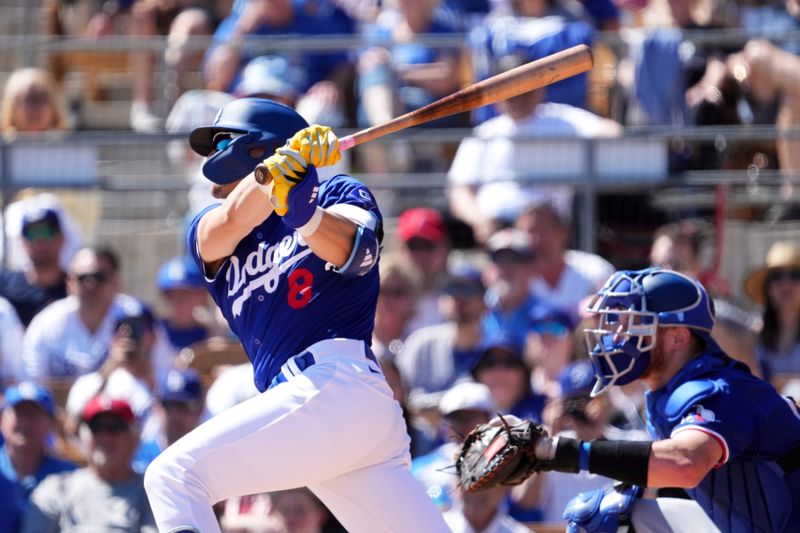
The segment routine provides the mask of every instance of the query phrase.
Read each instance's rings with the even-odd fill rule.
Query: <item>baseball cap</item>
[[[36,224],[40,224],[45,225],[60,232],[61,228],[60,220],[57,212],[51,208],[46,208],[38,207],[23,213],[21,226],[23,234],[27,228]]]
[[[162,402],[177,402],[193,404],[200,402],[202,397],[201,383],[198,375],[196,371],[192,369],[180,370],[174,369],[169,371],[160,385],[159,390],[159,400]]]
[[[401,214],[398,221],[397,230],[401,240],[405,243],[414,238],[421,238],[436,243],[441,243],[447,239],[448,233],[441,213],[431,208],[420,207],[407,210]]]
[[[128,424],[132,423],[136,419],[128,402],[122,399],[111,398],[103,393],[92,398],[85,407],[82,413],[82,420],[87,423],[96,417],[102,414],[111,414],[121,419]]]
[[[45,411],[49,416],[54,416],[55,408],[54,401],[48,389],[36,383],[29,381],[23,381],[6,389],[4,393],[4,407],[13,407],[24,401],[30,401],[35,403]]]
[[[501,254],[508,253],[512,253],[522,258],[530,259],[535,256],[532,239],[529,234],[521,230],[514,228],[506,228],[492,234],[486,242],[486,250],[491,255],[492,260],[496,260]]]
[[[481,271],[471,264],[465,263],[450,268],[443,285],[442,290],[445,294],[467,296],[477,296],[482,295],[485,291],[485,286],[482,279],[482,275]]]
[[[471,382],[463,382],[455,385],[451,388],[442,396],[439,406],[440,413],[445,416],[461,410],[470,410],[485,411],[490,417],[494,411],[493,402],[489,388],[483,384]]]
[[[515,367],[527,369],[527,366],[522,357],[523,348],[518,339],[510,334],[504,333],[499,333],[486,340],[482,345],[479,358],[477,360],[473,369],[473,374],[482,369],[500,365],[511,368]]]
[[[559,381],[561,389],[561,397],[588,396],[591,392],[595,382],[595,374],[592,364],[588,361],[579,361],[569,365],[563,370],[559,376]]]
[[[172,289],[184,289],[205,288],[205,283],[204,276],[195,262],[187,256],[173,258],[166,262],[160,267],[157,278],[158,286],[159,290],[163,292]]]
[[[298,97],[306,81],[304,72],[282,57],[271,55],[257,57],[248,62],[242,72],[241,80],[235,90],[236,95],[242,97],[264,95],[293,99]]]
[[[544,305],[538,305],[533,307],[529,314],[532,332],[540,334],[548,334],[558,337],[562,337],[571,333],[577,325],[574,319],[569,315],[557,309]]]

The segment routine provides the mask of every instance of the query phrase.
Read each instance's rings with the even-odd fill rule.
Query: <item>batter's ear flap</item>
[[[384,236],[383,222],[384,221],[380,220],[377,225],[376,230],[376,234],[378,241],[378,242],[381,246]]]

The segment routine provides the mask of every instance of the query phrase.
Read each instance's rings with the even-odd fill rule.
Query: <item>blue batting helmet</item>
[[[203,166],[203,174],[213,182],[222,185],[236,181],[248,175],[264,158],[253,158],[248,151],[255,148],[265,148],[265,158],[270,155],[298,131],[308,126],[307,122],[295,111],[289,107],[267,99],[259,98],[242,98],[233,101],[222,107],[216,117],[212,126],[196,128],[190,134],[190,144],[193,150],[207,159]]]
[[[655,268],[636,271],[620,271],[613,274],[590,303],[588,311],[600,315],[597,328],[585,330],[587,344],[597,379],[591,395],[600,394],[613,385],[622,385],[632,382],[644,373],[650,363],[650,352],[656,342],[657,328],[661,326],[686,327],[709,344],[715,344],[710,334],[714,324],[713,306],[706,291],[699,282],[677,272]]]

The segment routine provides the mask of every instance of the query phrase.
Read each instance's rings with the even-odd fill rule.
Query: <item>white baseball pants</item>
[[[347,339],[332,339],[317,343],[308,348],[316,363],[269,390],[210,419],[165,450],[148,468],[145,477],[145,486],[160,532],[190,527],[204,533],[220,532],[211,504],[231,497],[307,486],[319,497],[350,533],[402,532],[417,533],[449,531],[441,515],[425,492],[423,486],[409,474],[409,440],[401,411],[376,363],[366,358],[364,342]]]

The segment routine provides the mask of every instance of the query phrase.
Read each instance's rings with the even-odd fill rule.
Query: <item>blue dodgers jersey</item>
[[[746,366],[729,358],[720,352],[707,352],[691,361],[673,377],[665,387],[647,393],[648,430],[655,439],[665,439],[681,431],[691,429],[703,431],[719,441],[724,453],[718,466],[711,470],[696,488],[687,491],[701,506],[723,532],[756,531],[789,531],[800,522],[800,468],[786,473],[775,461],[800,448],[800,413],[792,400],[782,396],[768,383],[753,376]]]
[[[288,359],[318,341],[339,337],[358,339],[370,343],[379,288],[379,276],[377,264],[366,274],[358,277],[345,277],[333,270],[333,266],[315,255],[298,233],[284,225],[280,217],[275,215],[269,217],[242,240],[214,277],[206,280],[208,290],[234,332],[240,339],[254,369],[254,382],[259,391],[264,391]],[[349,204],[371,212],[381,224],[381,216],[374,197],[364,185],[352,177],[339,175],[321,183],[318,202],[323,209],[338,204]],[[201,212],[189,227],[188,242],[193,258],[203,267],[197,251],[197,226],[202,216],[218,204]]]

